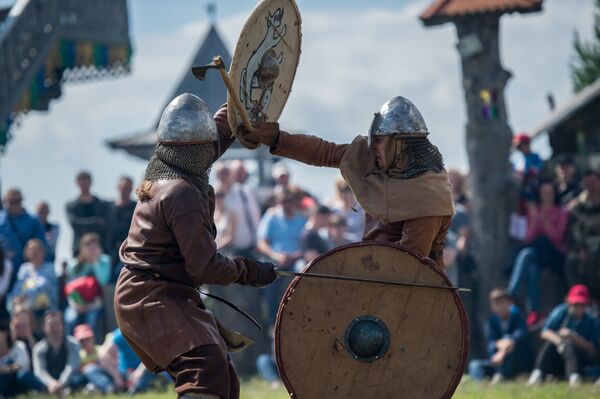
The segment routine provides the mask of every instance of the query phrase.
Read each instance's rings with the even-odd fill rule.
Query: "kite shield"
[[[450,398],[458,385],[465,367],[468,348],[468,323],[461,299],[455,290],[375,284],[351,281],[335,281],[315,278],[297,277],[289,286],[280,304],[275,333],[275,345],[278,369],[288,391],[293,398],[305,399],[318,398]],[[321,256],[308,265],[305,272],[449,286],[450,282],[431,260],[418,257],[393,244],[380,242],[363,242],[340,247]]]
[[[281,114],[289,96],[299,60],[301,40],[301,16],[294,0],[263,0],[256,7],[248,18],[240,34],[232,60],[229,76],[238,93],[239,98],[251,121],[261,121],[276,122]],[[242,123],[242,118],[233,103],[233,99],[228,93],[228,122],[234,133]]]

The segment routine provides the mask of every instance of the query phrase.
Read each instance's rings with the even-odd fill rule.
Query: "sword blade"
[[[404,286],[423,288],[441,289],[454,290],[462,292],[470,292],[471,290],[467,288],[426,284],[420,283],[374,279],[368,278],[362,278],[346,276],[342,276],[316,273],[308,273],[285,271],[277,269],[276,273],[278,277],[296,277],[294,276],[326,279],[346,281],[361,282],[380,284]]]

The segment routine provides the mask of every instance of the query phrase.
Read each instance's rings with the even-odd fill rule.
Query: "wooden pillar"
[[[516,203],[516,188],[513,182],[509,159],[512,137],[512,133],[507,121],[507,112],[504,97],[504,89],[511,74],[501,66],[499,47],[499,23],[500,15],[489,14],[466,18],[454,21],[457,31],[459,41],[457,47],[461,56],[464,92],[467,108],[466,143],[469,160],[472,197],[473,242],[480,275],[480,284],[478,292],[478,308],[479,322],[483,321],[488,312],[488,294],[491,289],[506,284],[502,271],[507,263],[511,248],[508,228],[510,213]],[[472,328],[481,328],[473,324]]]

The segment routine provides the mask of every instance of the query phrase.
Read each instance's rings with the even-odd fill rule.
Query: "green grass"
[[[504,383],[492,387],[488,384],[471,381],[464,381],[459,387],[453,399],[527,399],[531,398],[540,399],[585,399],[600,398],[600,387],[587,383],[576,389],[570,389],[566,383],[547,383],[540,387],[528,388],[523,381]],[[272,390],[268,384],[258,379],[253,379],[249,381],[242,381],[241,399],[289,399],[288,395],[283,387],[277,390]],[[146,393],[132,396],[141,399],[172,399],[175,395],[170,388],[168,391]],[[100,396],[105,399],[126,399],[130,397],[126,395]],[[35,396],[36,399],[55,399],[55,396]],[[72,398],[90,398],[82,395],[73,395]]]

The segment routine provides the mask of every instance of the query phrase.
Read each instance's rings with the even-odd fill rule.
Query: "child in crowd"
[[[472,378],[480,380],[487,376],[492,376],[492,383],[496,383],[506,379],[512,378],[523,372],[529,371],[531,367],[532,355],[528,341],[527,326],[521,312],[514,304],[512,297],[503,289],[498,288],[491,291],[489,297],[492,316],[485,322],[484,329],[487,342],[488,358],[472,360],[469,365],[469,373]]]
[[[540,384],[546,375],[563,376],[567,377],[571,386],[578,386],[581,382],[583,367],[591,362],[600,345],[598,320],[585,310],[590,302],[590,294],[588,288],[584,285],[580,284],[570,287],[565,303],[559,305],[551,312],[541,333],[541,337],[545,341],[538,354],[535,367],[527,384],[532,385]]]
[[[101,366],[99,360],[99,352],[100,346],[95,345],[95,336],[91,327],[87,324],[82,324],[75,327],[74,332],[74,336],[79,342],[81,348],[80,351],[81,366],[80,370],[88,382],[86,389],[89,392],[99,391],[105,394],[109,394],[115,391],[115,387],[109,375]]]

